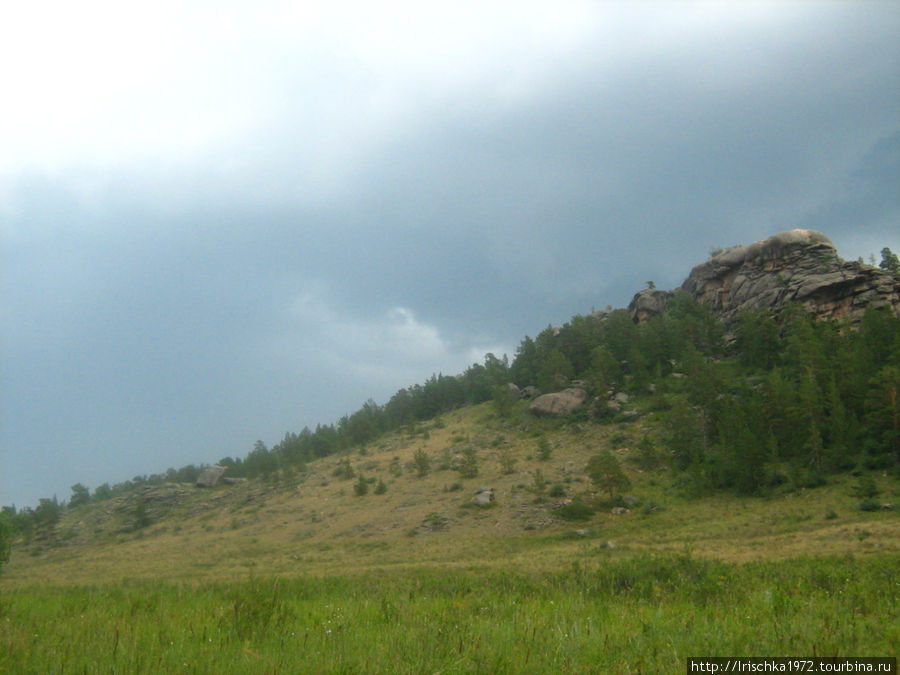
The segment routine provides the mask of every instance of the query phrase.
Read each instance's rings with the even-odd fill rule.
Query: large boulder
[[[559,392],[542,395],[538,397],[531,403],[530,408],[531,412],[538,415],[545,415],[564,416],[569,414],[587,401],[588,395],[586,391],[579,387],[571,387]]]
[[[219,465],[214,465],[204,469],[200,474],[196,482],[196,487],[214,487],[219,481],[226,469]]]

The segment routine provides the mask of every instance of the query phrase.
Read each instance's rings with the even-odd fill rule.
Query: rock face
[[[744,310],[765,309],[778,313],[791,303],[800,304],[816,318],[847,319],[853,324],[860,320],[867,307],[886,308],[900,315],[900,276],[857,262],[847,262],[839,258],[832,242],[826,235],[813,230],[797,229],[775,235],[750,245],[732,248],[716,255],[694,268],[681,288],[700,302],[712,308],[728,323]],[[635,321],[641,321],[662,311],[661,296],[654,291],[645,290],[638,293],[629,308]]]
[[[586,402],[588,398],[588,394],[584,389],[577,387],[572,387],[559,392],[541,395],[534,400],[530,406],[531,413],[542,415],[555,415],[562,416],[567,415]]]

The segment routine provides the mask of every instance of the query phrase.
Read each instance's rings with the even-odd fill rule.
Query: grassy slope
[[[355,496],[352,481],[334,477],[340,456],[310,463],[307,472],[279,482],[256,481],[206,491],[178,485],[154,488],[144,495],[153,524],[133,532],[136,494],[71,510],[59,525],[57,541],[18,546],[0,581],[0,672],[264,672],[536,673],[684,672],[685,657],[717,655],[891,655],[900,637],[895,571],[900,564],[898,511],[862,512],[851,492],[853,477],[837,478],[824,487],[766,498],[683,498],[666,469],[639,473],[631,460],[638,438],[656,424],[652,414],[627,425],[572,425],[531,419],[522,406],[509,421],[497,420],[490,405],[458,410],[413,436],[393,435],[366,451],[349,455],[356,470],[387,482],[387,493]],[[644,504],[621,516],[604,509],[586,523],[566,523],[554,515],[558,499],[538,502],[531,488],[535,470],[573,494],[592,490],[583,472],[588,456],[602,447],[614,447],[634,482],[629,492]],[[480,475],[468,480],[438,465],[465,442],[478,448]],[[393,476],[394,457],[406,466],[420,447],[432,455],[433,471],[420,479],[410,467]],[[484,485],[496,488],[497,504],[484,510],[470,506],[472,489]],[[897,480],[877,475],[882,501],[898,502]],[[537,434],[542,431],[554,446],[550,461],[537,459]],[[503,473],[502,452],[517,458],[513,473]],[[650,503],[664,508],[646,514]]]
[[[387,493],[355,496],[352,480],[333,475],[342,457],[329,457],[309,464],[306,472],[280,481],[255,481],[207,490],[175,486],[151,488],[147,510],[154,522],[141,530],[128,531],[137,494],[71,510],[62,517],[56,543],[39,542],[17,547],[0,580],[0,589],[42,584],[88,584],[133,579],[207,581],[247,578],[248,574],[277,576],[348,574],[416,568],[505,569],[527,572],[558,570],[585,556],[621,559],[645,552],[673,552],[732,561],[780,559],[807,555],[897,553],[900,533],[899,511],[862,512],[851,494],[852,476],[837,477],[824,487],[765,498],[738,498],[727,494],[688,500],[673,484],[673,477],[665,468],[641,473],[632,460],[639,437],[657,427],[654,412],[630,424],[582,425],[532,419],[522,402],[509,419],[498,419],[490,404],[457,410],[413,434],[393,434],[365,451],[347,454],[356,472],[385,481]],[[539,469],[551,484],[560,483],[570,495],[592,491],[583,469],[592,452],[611,446],[633,480],[629,493],[641,502],[626,515],[612,515],[606,507],[586,523],[568,523],[554,513],[560,499],[535,499],[533,473]],[[454,470],[441,467],[467,443],[478,449],[479,476],[465,480]],[[481,486],[494,487],[498,501],[490,508],[471,507],[472,490]],[[418,478],[411,466],[414,451],[424,448],[432,458],[432,472]],[[900,503],[897,479],[878,475],[882,501]],[[539,433],[553,445],[552,459],[540,462],[537,451]],[[503,473],[502,453],[515,458],[513,473]],[[580,527],[592,530],[586,538],[572,536]],[[396,457],[403,470],[399,476],[390,472]],[[646,514],[647,504],[657,504],[663,509]],[[446,521],[446,528],[433,530],[429,524]]]

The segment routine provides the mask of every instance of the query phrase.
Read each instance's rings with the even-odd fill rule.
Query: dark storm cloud
[[[711,247],[745,243],[794,226],[813,227],[832,236],[845,258],[900,246],[897,238],[900,62],[896,45],[900,15],[894,4],[758,4],[751,6],[602,5],[589,8],[559,42],[499,33],[495,45],[479,34],[457,60],[430,49],[427,39],[410,42],[427,52],[419,63],[375,44],[334,58],[327,41],[312,41],[297,52],[287,42],[256,51],[245,65],[229,51],[236,98],[214,89],[230,72],[213,72],[210,117],[186,109],[211,125],[208,136],[111,161],[103,152],[61,167],[0,168],[0,225],[3,229],[3,435],[0,503],[32,501],[80,482],[91,484],[247,452],[258,437],[271,444],[286,431],[333,421],[371,396],[383,403],[398,388],[481,359],[487,350],[512,352],[522,337],[596,307],[624,305],[649,278],[661,287],[676,287]],[[231,118],[239,120],[229,133],[215,134]]]

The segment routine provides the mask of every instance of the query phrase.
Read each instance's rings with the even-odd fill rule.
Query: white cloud
[[[359,385],[357,390],[374,392],[387,397],[401,387],[423,382],[434,373],[457,374],[473,363],[482,363],[487,352],[512,355],[512,350],[501,345],[455,344],[445,338],[436,327],[419,320],[410,308],[396,307],[372,317],[359,317],[338,310],[322,287],[313,287],[295,299],[285,314],[285,323],[274,330],[275,336],[264,340],[262,357],[292,368],[299,374],[309,375],[312,371],[328,375],[335,381],[355,381]]]

